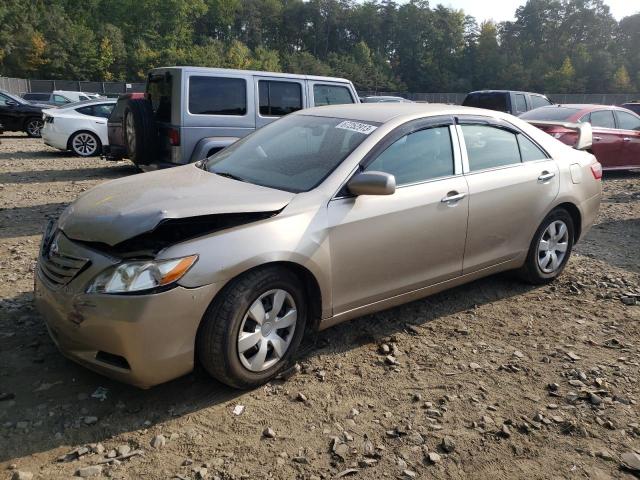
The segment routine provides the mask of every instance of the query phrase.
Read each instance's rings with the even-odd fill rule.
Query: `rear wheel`
[[[562,273],[570,257],[575,236],[573,219],[567,211],[561,208],[553,211],[543,220],[532,240],[525,264],[519,271],[520,276],[525,280],[534,284],[542,284],[550,282]]]
[[[299,280],[291,271],[280,267],[267,267],[250,272],[234,281],[216,298],[206,313],[197,337],[197,351],[201,363],[210,374],[225,384],[241,389],[254,388],[272,379],[289,364],[303,336],[307,313],[307,301]]]
[[[43,120],[40,118],[34,117],[28,119],[25,124],[25,131],[29,137],[36,138],[41,138],[41,131],[44,124]]]
[[[70,148],[77,156],[87,157],[97,155],[101,152],[102,148],[101,142],[97,136],[89,132],[76,132],[71,138],[69,142]]]

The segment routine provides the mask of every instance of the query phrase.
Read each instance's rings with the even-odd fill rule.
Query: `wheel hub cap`
[[[544,232],[540,239],[538,247],[538,264],[541,270],[545,273],[553,273],[559,269],[565,259],[568,248],[569,237],[567,225],[562,221],[558,220],[551,223]]]
[[[250,371],[257,372],[263,371],[277,364],[285,355],[292,341],[297,321],[297,309],[292,296],[283,289],[275,289],[266,292],[259,296],[251,305],[245,315],[239,329],[237,344],[239,358],[243,366]]]

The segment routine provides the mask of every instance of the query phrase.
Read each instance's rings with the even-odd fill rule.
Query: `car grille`
[[[58,244],[58,239],[60,234],[56,234],[50,242],[45,242],[38,263],[40,271],[47,281],[53,286],[60,287],[66,285],[82,271],[89,266],[90,260],[74,256],[66,252],[62,252]]]

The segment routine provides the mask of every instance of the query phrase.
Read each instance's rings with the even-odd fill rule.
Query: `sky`
[[[485,20],[493,20],[497,22],[509,20],[513,20],[517,8],[526,3],[526,0],[433,0],[429,2],[433,6],[438,4],[457,9],[463,9],[465,13],[474,16],[479,23]],[[636,13],[640,13],[640,2],[637,0],[605,0],[605,3],[609,6],[614,17],[619,20],[625,17]]]

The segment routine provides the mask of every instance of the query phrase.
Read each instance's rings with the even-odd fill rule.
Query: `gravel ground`
[[[435,478],[440,479],[635,478],[629,467],[640,458],[640,370],[640,173],[606,175],[604,200],[597,225],[581,243],[561,279],[549,286],[534,288],[517,282],[507,275],[495,276],[397,308],[340,325],[303,342],[299,371],[286,381],[276,381],[252,392],[238,392],[214,382],[201,371],[147,391],[112,382],[63,358],[56,350],[32,304],[33,269],[44,219],[58,215],[79,193],[103,181],[136,173],[129,164],[76,158],[44,146],[41,141],[6,134],[0,138],[0,428],[0,479],[19,478],[51,479],[77,475],[129,479],[220,479]]]

